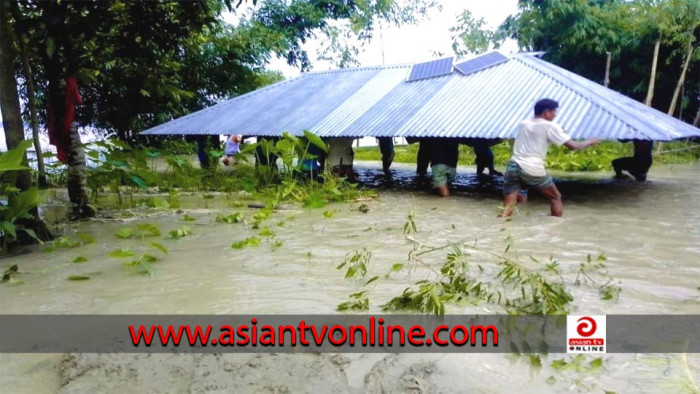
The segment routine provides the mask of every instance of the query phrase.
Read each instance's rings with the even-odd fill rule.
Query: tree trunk
[[[14,61],[16,54],[12,45],[13,41],[8,12],[4,7],[0,7],[0,108],[2,115],[7,148],[12,149],[18,146],[24,139],[24,132],[21,117],[19,98],[17,91],[17,86],[14,74]],[[18,171],[15,181],[15,185],[21,190],[25,190],[31,187],[32,179],[29,171]],[[23,161],[26,165],[27,161],[25,153]]]
[[[20,104],[14,72],[14,61],[16,54],[13,50],[13,37],[9,22],[8,12],[4,7],[0,6],[0,109],[2,113],[4,130],[8,149],[12,149],[18,146],[24,139],[24,131],[21,118]],[[33,230],[37,237],[43,241],[50,240],[52,236],[47,226],[39,217],[38,211],[35,207],[31,212],[32,217],[19,219],[16,223],[20,224],[25,228]],[[21,190],[28,190],[32,185],[31,175],[29,171],[16,171],[15,186]],[[19,243],[32,243],[37,242],[32,237],[18,237]],[[26,153],[22,162],[27,163]]]
[[[95,210],[88,205],[87,189],[86,185],[87,181],[86,176],[86,163],[85,156],[78,131],[73,123],[70,130],[70,148],[68,152],[68,168],[67,187],[70,201],[73,206],[73,218],[77,219],[95,216]]]
[[[29,103],[32,131],[38,167],[38,183],[41,188],[47,188],[46,177],[46,173],[41,144],[39,137],[39,131],[37,101],[35,93],[35,89],[32,70],[30,65],[26,46],[20,38],[20,50],[27,87],[27,98]]]
[[[685,78],[687,71],[694,49],[690,41],[686,52],[686,58],[680,76],[673,94],[672,100],[668,111],[668,115],[672,116],[675,111],[681,89],[685,81]]]
[[[60,88],[61,81],[67,76],[72,75],[77,71],[77,61],[73,54],[72,45],[77,44],[72,43],[63,23],[66,17],[67,2],[51,2],[44,11],[42,17],[46,24],[49,36],[53,38],[55,49],[52,55],[48,55],[46,51],[40,50],[44,59],[44,68],[47,73],[49,98],[53,109],[55,125],[57,129],[62,128],[66,114],[66,92]],[[69,143],[67,151],[67,165],[68,169],[67,186],[70,201],[72,205],[73,218],[76,219],[94,216],[95,212],[88,204],[86,185],[86,172],[85,155],[80,141],[80,137],[75,124],[70,124]]]
[[[660,37],[655,44],[650,78],[647,95],[644,103],[648,106],[651,106],[654,93],[655,83],[655,79],[657,67],[660,46],[661,42]]]
[[[700,107],[699,107],[694,120],[693,125],[695,127],[700,127]]]

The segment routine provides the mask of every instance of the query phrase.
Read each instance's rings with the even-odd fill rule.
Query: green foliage
[[[243,216],[238,212],[237,212],[227,215],[218,215],[216,218],[216,222],[223,223],[227,223],[229,224],[234,223],[238,223],[243,221]]]
[[[22,191],[16,188],[13,181],[9,176],[13,172],[29,169],[23,163],[26,151],[31,144],[33,140],[25,140],[15,148],[0,154],[0,196],[7,196],[7,204],[0,203],[0,238],[2,242],[0,254],[5,254],[18,237],[18,232],[23,232],[35,240],[40,241],[33,229],[20,224],[21,219],[35,219],[32,212],[36,209],[43,199],[38,189],[33,187]]]
[[[123,228],[118,231],[115,235],[116,237],[124,239],[135,238],[144,238],[149,237],[160,236],[161,232],[159,228],[153,224],[145,223],[137,225],[136,229],[130,228]]]
[[[89,280],[90,278],[89,276],[85,275],[70,275],[67,279],[70,281],[82,281]]]
[[[51,253],[58,249],[65,248],[73,248],[96,242],[93,236],[86,233],[76,232],[77,239],[75,239],[66,235],[60,237],[56,239],[52,242],[45,248],[44,247],[44,252]]]
[[[369,310],[369,304],[368,291],[365,290],[349,295],[349,300],[338,305],[336,309],[338,311],[365,311]]]
[[[361,250],[356,250],[352,253],[348,253],[342,263],[335,268],[340,270],[347,266],[345,277],[345,279],[359,279],[364,279],[367,273],[368,266],[372,255],[371,251],[364,248]]]
[[[108,254],[109,257],[120,258],[130,257],[134,255],[134,253],[129,249],[131,248],[118,248],[120,249],[116,249],[109,253]]]
[[[191,216],[187,214],[185,214],[184,216],[183,214],[182,220],[185,221],[190,222],[198,220],[196,218]]]
[[[548,1],[524,0],[518,2],[519,14],[509,16],[493,35],[494,41],[499,42],[506,38],[516,39],[521,49],[529,51],[545,51],[547,60],[592,80],[603,82],[606,67],[607,53],[611,53],[610,88],[641,101],[646,94],[651,74],[654,46],[657,40],[661,42],[660,60],[656,78],[653,106],[666,113],[680,75],[681,67],[687,56],[690,48],[696,47],[700,33],[700,6],[696,0],[649,0],[627,1],[621,0],[599,1],[577,0],[554,0]],[[694,99],[700,91],[700,76],[696,60],[687,72],[684,86],[686,98],[683,102],[682,119],[691,123],[698,109],[698,100]]]
[[[175,230],[171,230],[169,233],[169,237],[172,239],[176,239],[183,238],[189,235],[191,235],[191,228],[186,226],[181,227]]]
[[[250,237],[240,241],[236,242],[231,245],[232,249],[240,249],[251,246],[259,246],[261,243],[261,239],[257,237]]]
[[[565,358],[554,360],[551,364],[552,368],[558,371],[563,372],[573,371],[574,372],[583,373],[600,372],[603,366],[603,362],[602,358],[596,358],[588,362],[586,355],[579,354],[572,357],[568,360]]]
[[[170,2],[21,2],[6,6],[21,23],[14,23],[15,35],[25,42],[37,82],[38,98],[48,97],[46,80],[54,91],[57,87],[57,76],[78,74],[85,106],[78,114],[78,122],[115,132],[121,140],[133,139],[138,131],[280,80],[282,74],[262,69],[273,55],[286,58],[289,63],[307,70],[311,61],[301,45],[309,38],[326,31],[330,24],[336,24],[363,42],[371,37],[374,26],[381,20],[395,24],[410,23],[435,3],[416,0],[401,1],[389,0],[322,2],[306,0],[292,1],[270,0],[263,2],[251,1],[246,4],[258,4],[254,11],[244,17],[234,26],[225,22],[221,16],[222,10],[233,10],[246,2],[226,0],[220,1]],[[187,150],[174,147],[181,155]]]
[[[74,263],[84,263],[88,261],[88,258],[83,256],[78,256],[71,261]]]
[[[462,57],[468,54],[480,54],[486,52],[491,47],[495,33],[485,28],[486,22],[483,18],[475,19],[470,11],[465,10],[458,17],[457,25],[451,27],[449,31],[454,35],[452,36],[453,42],[452,46],[455,56]]]
[[[127,268],[134,273],[142,274],[152,276],[155,272],[152,264],[160,260],[159,257],[145,252],[141,252],[136,259],[131,260],[130,258],[137,255],[129,248],[120,248],[109,253],[108,256],[113,258],[126,259],[123,264]],[[167,249],[162,244],[156,243],[152,243],[147,246],[149,249],[153,249],[167,255]]]
[[[438,316],[445,315],[445,303],[463,303],[478,300],[491,300],[491,294],[486,284],[470,276],[466,255],[457,246],[453,246],[452,251],[447,256],[446,261],[440,269],[440,277],[436,280],[423,280],[416,282],[414,288],[408,288],[399,296],[393,298],[381,308],[386,311],[405,310],[434,314]],[[403,267],[395,264],[391,270],[401,269]]]
[[[524,265],[506,258],[501,261],[502,269],[497,275],[501,282],[517,295],[506,299],[506,306],[509,313],[520,314],[539,314],[544,315],[567,314],[569,305],[573,300],[573,296],[567,291],[563,283],[552,279],[544,274],[525,267]],[[559,271],[550,263],[548,267],[549,271],[554,271],[554,275],[559,275]],[[534,263],[540,262],[533,258]]]
[[[598,255],[594,260],[589,253],[586,262],[581,263],[575,280],[575,285],[579,285],[584,284],[597,287],[599,291],[600,299],[609,301],[612,300],[617,300],[622,290],[615,282],[614,278],[609,274],[605,262],[608,259],[602,254]]]

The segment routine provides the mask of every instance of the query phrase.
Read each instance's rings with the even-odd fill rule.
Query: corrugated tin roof
[[[606,139],[636,138],[640,139],[667,140],[700,135],[700,129],[696,128],[605,87],[538,58],[533,54],[510,55],[506,61],[466,75],[456,71],[448,75],[406,83],[410,65],[372,67],[308,73],[220,103],[211,107],[146,130],[143,134],[210,134],[279,135],[284,130],[298,135],[307,129],[323,137],[397,136],[416,137],[456,137],[515,138],[519,121],[531,116],[534,103],[544,97],[559,101],[560,105],[557,120],[574,138],[596,137]]]

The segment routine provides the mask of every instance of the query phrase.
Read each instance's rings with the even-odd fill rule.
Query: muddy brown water
[[[239,211],[247,218],[258,212],[254,209],[226,207],[236,197],[220,196],[213,201],[196,196],[180,198],[184,211],[198,220],[184,223],[181,215],[155,210],[150,217],[124,221],[72,223],[65,231],[91,233],[97,243],[43,254],[41,250],[0,260],[0,271],[17,263],[24,285],[0,284],[0,314],[274,314],[335,313],[336,306],[361,287],[335,268],[349,252],[366,247],[372,254],[368,277],[385,274],[394,263],[404,261],[412,246],[402,234],[407,215],[415,204],[419,240],[435,246],[476,234],[481,248],[502,252],[507,234],[511,236],[518,256],[547,260],[550,255],[559,260],[565,282],[574,297],[572,312],[591,314],[700,314],[700,164],[677,166],[654,166],[648,183],[609,180],[609,174],[555,174],[565,199],[565,217],[549,218],[547,203],[530,193],[531,201],[520,206],[518,215],[508,224],[496,218],[500,202],[499,180],[478,180],[470,170],[459,174],[452,199],[440,199],[424,192],[425,181],[414,177],[411,166],[396,165],[390,180],[374,168],[360,166],[361,181],[378,189],[381,197],[374,201],[332,205],[319,209],[294,208],[276,213],[260,227],[269,227],[283,244],[277,248],[265,238],[260,246],[233,250],[231,243],[259,233],[242,224],[215,224],[217,214]],[[604,354],[604,368],[595,374],[553,370],[550,363],[567,355],[544,355],[541,368],[532,367],[525,357],[502,355],[439,354],[255,355],[55,355],[1,354],[0,359],[0,391],[16,393],[83,392],[465,392],[509,393],[514,392],[695,392],[700,381],[700,355]],[[140,223],[155,223],[164,234],[156,239],[170,249],[150,277],[130,274],[117,259],[105,256],[108,252],[122,246],[145,251],[142,240],[118,240],[114,235],[119,229]],[[606,254],[609,273],[623,289],[617,301],[602,301],[594,287],[572,286],[579,266],[589,255]],[[395,275],[371,288],[370,312],[379,312],[379,306],[427,274],[419,270],[410,276]],[[497,305],[448,306],[448,313],[492,313],[500,311]],[[189,225],[193,234],[180,240],[164,239],[168,231]],[[494,261],[475,253],[471,261],[493,268]],[[90,275],[90,281],[67,281],[68,275]],[[71,262],[78,255],[90,260],[80,265]],[[437,265],[445,256],[437,253],[433,259]],[[358,208],[363,203],[370,209],[364,213]],[[333,211],[333,218],[325,218],[325,211]]]

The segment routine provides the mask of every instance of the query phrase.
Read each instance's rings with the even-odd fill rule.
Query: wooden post
[[[651,106],[652,101],[654,93],[655,83],[655,78],[657,67],[658,58],[661,40],[658,38],[655,44],[653,59],[652,63],[652,67],[649,84],[646,98],[644,103],[648,106]]]
[[[607,52],[606,70],[605,74],[604,85],[606,87],[608,87],[610,82],[610,77],[611,57],[611,52]]]
[[[689,42],[687,52],[686,58],[680,76],[673,94],[672,100],[668,111],[668,115],[672,116],[675,111],[678,100],[680,93],[681,87],[683,86],[689,63],[692,57],[693,51],[694,49],[691,42]]]

